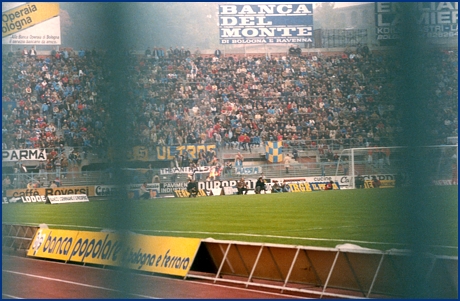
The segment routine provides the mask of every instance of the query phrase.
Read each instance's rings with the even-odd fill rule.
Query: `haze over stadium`
[[[314,297],[453,297],[459,289],[453,278],[458,257],[457,177],[458,173],[458,4],[453,2],[399,3],[382,2],[318,3],[234,2],[66,3],[2,3],[2,148],[3,246],[5,251],[22,250],[33,266],[34,258],[44,258],[73,263],[130,268],[115,281],[122,297],[136,287],[130,276],[132,269],[154,274],[244,284],[267,288],[273,285],[283,293]],[[402,255],[408,249],[411,256],[403,271],[393,271],[383,258]],[[23,290],[3,290],[3,297],[44,297],[49,295],[29,295]],[[50,246],[51,240],[68,242],[64,253]],[[82,251],[84,239],[100,249]],[[398,277],[406,280],[395,286],[390,282]],[[427,253],[434,259],[421,267]],[[15,272],[3,270],[3,276],[12,277]]]

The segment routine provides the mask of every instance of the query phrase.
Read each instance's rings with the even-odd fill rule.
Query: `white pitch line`
[[[340,239],[317,238],[297,237],[287,236],[265,235],[258,234],[238,233],[227,233],[211,232],[189,231],[181,231],[159,230],[132,230],[135,231],[142,232],[175,233],[199,234],[216,235],[241,236],[256,237],[279,238],[283,239],[300,240],[323,241],[349,242],[362,243],[372,244],[391,245],[399,245],[403,246],[408,244],[398,243],[375,242],[354,240]],[[433,245],[430,247],[438,247],[443,248],[458,249],[458,247],[452,246],[447,246]]]
[[[187,283],[192,283],[200,285],[204,285],[208,286],[219,287],[236,290],[248,291],[253,292],[269,295],[279,296],[284,298],[289,297],[303,299],[309,299],[311,298],[307,298],[293,295],[277,293],[273,292],[266,292],[264,291],[245,288],[237,287],[222,285],[223,284],[210,283],[202,282],[194,280],[190,280],[190,278],[186,278],[188,279],[186,280],[175,278],[168,278],[168,281],[172,281],[182,283],[187,280]],[[162,276],[154,275],[146,275],[141,274],[138,276],[151,278],[166,279]]]
[[[102,229],[101,227],[83,226],[76,225],[72,225],[54,224],[45,224],[48,226],[68,227],[75,228],[93,229]],[[37,224],[33,223],[24,223],[23,225],[33,226],[37,226]]]
[[[309,298],[298,296],[285,294],[269,292],[265,292],[260,290],[256,290],[244,288],[234,287],[217,284],[211,283],[204,283],[196,281],[189,281],[197,284],[206,285],[215,287],[230,288],[236,290],[250,291],[253,292],[260,293],[268,295],[278,296],[282,299],[287,297],[301,299],[312,299],[314,298]]]
[[[124,294],[126,293],[119,290],[112,289],[104,287],[91,285],[77,282],[53,278],[36,275],[25,273],[7,270],[2,270],[2,272],[4,272],[25,276],[42,279],[52,281],[60,282],[74,285],[87,287],[116,292],[119,292]],[[130,295],[138,297],[153,299],[161,299],[154,297],[128,293]]]
[[[2,292],[2,298],[3,296],[6,297],[14,299],[23,299],[25,298],[16,297],[18,296],[14,296],[7,294],[3,294]]]
[[[323,241],[351,242],[361,243],[376,244],[400,245],[404,245],[406,244],[398,243],[372,242],[366,241],[353,240],[341,239],[316,238],[298,237],[287,236],[267,235],[256,234],[240,233],[227,233],[211,232],[189,231],[180,231],[158,230],[134,230],[132,231],[146,232],[169,233],[179,233],[196,234],[217,235],[240,236],[257,237],[278,238],[283,239],[300,240]]]
[[[130,231],[142,232],[167,233],[176,233],[199,234],[213,235],[234,236],[261,237],[274,238],[297,240],[322,241],[332,241],[339,242],[375,244],[382,245],[396,245],[407,246],[407,244],[399,243],[374,242],[370,241],[351,240],[343,239],[314,238],[302,237],[283,236],[271,235],[253,234],[243,233],[227,233],[213,232],[191,231],[184,231],[162,230],[150,230],[138,229],[134,229]],[[46,224],[51,226],[70,227],[80,228],[97,229],[103,229],[100,227],[81,226],[75,225],[49,224]],[[444,246],[434,245],[430,247],[437,247],[451,249],[458,249],[458,247],[452,246]]]
[[[207,283],[191,280],[187,280],[187,283],[194,283],[194,284],[225,288],[228,289],[246,291],[275,296],[279,296],[281,298],[286,298],[286,297],[302,299],[311,299],[307,298],[293,295],[270,292],[268,292],[244,288],[235,287],[218,284]],[[79,285],[88,287],[104,289],[105,290],[120,292],[120,291],[107,288],[90,285],[84,284],[58,279],[46,277],[24,273],[7,270],[3,270],[1,271],[22,275],[44,279],[49,280]],[[153,275],[145,275],[139,274],[140,277],[155,278],[161,279],[165,279],[164,277]],[[159,298],[141,295],[135,294],[129,294],[131,295],[145,298],[156,299],[162,299]],[[172,278],[168,281],[180,282],[184,282],[186,280]],[[5,294],[1,294],[4,296],[16,299],[25,299]],[[94,267],[83,267],[85,268],[98,269]],[[59,262],[54,262],[57,264],[66,264]],[[24,259],[29,259],[27,258],[21,258]]]

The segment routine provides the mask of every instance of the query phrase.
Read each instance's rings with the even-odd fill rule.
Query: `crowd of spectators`
[[[79,148],[85,151],[89,148],[94,148],[102,151],[106,148],[105,129],[103,125],[107,117],[104,113],[107,103],[99,98],[100,85],[103,85],[102,72],[103,61],[96,50],[89,51],[80,50],[74,55],[72,49],[63,48],[59,51],[53,50],[49,56],[38,57],[34,48],[25,48],[16,52],[3,53],[2,68],[2,149],[14,149],[35,148],[48,149],[48,155],[52,150],[62,150],[66,147],[74,148],[67,159],[72,163],[81,163]],[[55,163],[56,156],[46,158]]]
[[[326,56],[307,54],[238,57],[233,55],[204,57],[178,47],[160,51],[155,47],[143,56],[131,56],[130,88],[135,96],[130,118],[135,121],[135,127],[130,132],[134,133],[132,143],[146,145],[151,148],[156,145],[177,145],[195,143],[215,143],[220,147],[236,147],[250,150],[243,141],[257,142],[271,140],[282,140],[294,145],[306,145],[323,151],[342,146],[349,147],[388,146],[395,145],[394,137],[396,132],[401,130],[401,118],[395,90],[394,74],[400,71],[397,57],[390,54],[363,52]],[[436,134],[442,144],[447,136],[457,136],[458,123],[457,118],[457,74],[458,56],[456,52],[434,50],[425,66],[430,72],[432,85],[429,105],[437,119]]]
[[[125,53],[129,68],[125,83],[130,96],[126,113],[130,135],[127,146],[144,145],[154,152],[156,146],[201,143],[216,143],[218,147],[235,148],[271,140],[317,148],[323,151],[345,147],[390,146],[395,144],[394,135],[401,130],[400,118],[394,88],[395,57],[390,54],[362,52],[327,55],[305,53],[263,56],[210,55],[204,57],[198,48],[194,51],[178,47],[166,49],[154,47],[141,54]],[[107,134],[110,118],[107,113],[110,100],[105,95],[107,90],[105,52],[93,50],[53,50],[50,56],[40,57],[25,48],[16,52],[4,53],[2,63],[2,149],[74,147],[83,149],[83,154],[90,150],[103,158],[109,145]],[[448,136],[457,136],[458,118],[458,52],[435,50],[426,62],[432,78],[429,105],[438,123],[433,129],[442,144]]]

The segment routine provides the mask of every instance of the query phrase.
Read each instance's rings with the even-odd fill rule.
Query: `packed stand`
[[[283,141],[288,144],[314,148],[331,159],[334,155],[332,151],[345,147],[393,146],[395,133],[401,130],[400,118],[394,88],[394,74],[397,70],[397,57],[360,51],[346,54],[329,56],[302,55],[239,58],[231,55],[202,57],[197,49],[194,55],[189,51],[179,47],[159,50],[155,47],[146,51],[144,56],[133,57],[132,79],[129,84],[136,95],[131,117],[136,119],[136,129],[132,129],[134,142],[149,146],[153,150],[155,145],[177,145],[195,143],[215,143],[220,147],[251,150],[251,145],[260,145],[261,141]],[[433,86],[430,104],[437,115],[439,126],[437,130],[440,144],[444,143],[446,137],[457,136],[458,123],[457,118],[457,73],[458,57],[456,52],[446,51],[435,51],[426,66],[433,76]],[[444,105],[440,111],[439,101]]]
[[[79,50],[76,56],[71,55],[72,50],[65,48],[59,51],[53,50],[50,56],[42,58],[38,56],[33,48],[25,48],[14,53],[10,52],[2,59],[2,149],[20,149],[31,148],[54,149],[48,152],[47,162],[42,162],[49,168],[50,162],[54,170],[56,162],[63,163],[64,170],[67,163],[79,165],[88,150],[93,148],[102,155],[107,147],[107,142],[105,136],[107,115],[105,114],[108,103],[100,98],[100,87],[103,83],[102,70],[103,64],[100,54],[94,49],[90,51]],[[66,146],[75,149],[67,156],[63,151]],[[62,157],[53,155],[57,151]]]
[[[236,148],[248,151],[266,141],[280,141],[295,146],[316,149],[324,155],[333,156],[334,151],[343,147],[395,146],[394,135],[402,129],[392,79],[395,56],[362,52],[328,56],[305,54],[237,57],[216,52],[215,56],[203,57],[198,48],[194,51],[178,47],[166,49],[154,47],[141,55],[126,51],[126,58],[129,63],[126,86],[131,97],[126,113],[130,135],[129,146],[144,145],[155,153],[155,146],[214,143],[220,148]],[[74,147],[83,151],[83,156],[89,149],[104,158],[108,147],[107,134],[109,119],[107,112],[110,101],[106,96],[107,86],[104,53],[100,51],[78,50],[72,57],[69,50],[53,51],[50,57],[38,58],[34,52],[26,49],[4,55],[2,66],[2,116],[2,149]],[[447,136],[457,136],[458,57],[456,52],[436,51],[426,65],[434,79],[430,105],[439,123],[436,129],[441,144]],[[203,155],[198,165],[209,164],[214,157]]]

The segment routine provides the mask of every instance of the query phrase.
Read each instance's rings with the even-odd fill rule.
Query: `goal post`
[[[415,154],[424,160],[423,164],[426,172],[425,177],[428,182],[433,185],[457,185],[458,155],[458,145],[439,145],[435,146],[428,146],[411,149],[407,147],[372,147],[344,149],[340,152],[335,176],[342,179],[342,183],[347,184],[348,188],[356,189],[356,180],[359,175],[365,180],[371,180],[374,175],[378,180],[388,181],[402,180],[402,183],[409,184],[411,181],[411,172],[416,172],[408,170],[407,163],[408,156]]]

